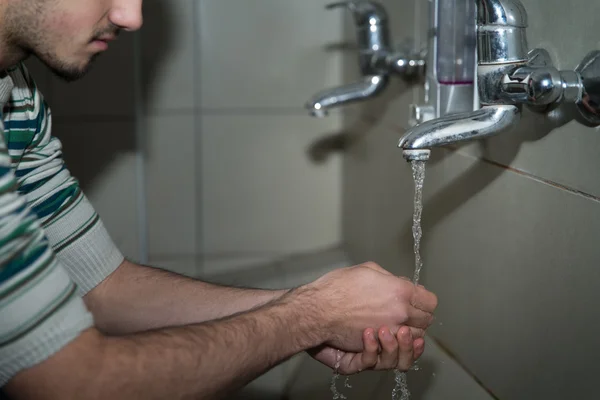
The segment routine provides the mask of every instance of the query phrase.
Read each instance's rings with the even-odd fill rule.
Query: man
[[[313,282],[292,290],[270,291],[220,287],[126,261],[110,239],[98,217],[63,164],[60,142],[52,137],[50,112],[21,61],[33,54],[57,74],[70,81],[84,75],[94,57],[104,51],[121,30],[133,31],[142,27],[141,0],[0,0],[0,101],[3,124],[0,137],[0,385],[11,399],[63,399],[212,398],[226,395],[297,352],[309,351],[316,359],[349,375],[365,369],[406,369],[424,352],[423,331],[430,325],[437,300],[433,294],[405,279],[396,277],[374,263],[336,270]]]

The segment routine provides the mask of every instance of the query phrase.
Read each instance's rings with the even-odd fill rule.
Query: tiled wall
[[[150,263],[193,275],[215,275],[299,253],[309,253],[337,246],[341,243],[341,158],[335,154],[322,162],[313,161],[309,151],[316,142],[340,129],[341,115],[318,121],[310,118],[303,109],[304,102],[316,91],[342,82],[342,54],[326,49],[326,44],[341,42],[343,14],[324,11],[325,1],[283,2],[276,0],[151,0],[144,3],[145,25],[137,39],[125,32],[98,61],[90,75],[78,83],[64,84],[33,61],[31,67],[53,110],[55,134],[63,140],[68,164],[99,212],[116,242],[129,257],[140,258],[139,201],[136,190],[136,149],[144,148],[149,256]],[[135,52],[141,53],[141,103],[135,104]],[[136,111],[141,109],[144,143],[135,143]]]
[[[199,59],[197,97],[199,102],[198,181],[201,185],[202,234],[200,240],[205,256],[204,273],[242,264],[256,263],[286,254],[309,252],[339,244],[341,240],[341,161],[335,155],[322,164],[311,160],[308,150],[316,142],[341,128],[341,117],[318,121],[311,119],[302,107],[311,95],[324,87],[339,84],[342,78],[341,57],[339,53],[326,51],[325,45],[342,39],[341,15],[324,11],[326,0],[314,0],[306,2],[282,2],[278,0],[196,0]]]
[[[426,170],[423,221],[424,283],[440,296],[440,308],[432,333],[500,400],[562,399],[596,399],[595,376],[599,351],[596,317],[600,297],[600,253],[597,246],[600,233],[600,136],[598,130],[555,115],[545,116],[526,111],[519,126],[510,133],[454,151],[435,150]],[[365,104],[358,111],[347,114],[346,124],[352,128],[354,143],[344,159],[344,237],[353,260],[373,259],[396,273],[410,275],[413,268],[411,225],[413,186],[410,170],[396,146],[407,120],[407,106],[418,97],[418,90],[400,86],[381,98]],[[567,2],[558,0],[522,0],[529,14],[529,48],[540,47],[548,48],[559,69],[573,69],[587,52],[600,47],[596,34],[600,3],[577,0]],[[388,0],[383,2],[390,12],[397,39],[425,30],[414,23],[428,2],[422,0],[406,1]]]

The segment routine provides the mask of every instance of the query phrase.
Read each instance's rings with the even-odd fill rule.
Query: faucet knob
[[[545,111],[547,107],[561,103],[575,103],[586,122],[593,126],[600,126],[600,51],[593,51],[589,53],[575,70],[559,70],[552,66],[552,61],[548,53],[542,49],[535,49],[530,52],[530,61],[524,66],[518,67],[504,75],[499,88],[501,93],[498,97],[510,104],[526,104],[534,107],[539,111]]]
[[[368,70],[371,56],[375,53],[389,52],[390,48],[390,41],[387,23],[388,18],[385,9],[377,3],[373,2],[355,0],[357,1],[349,1],[335,2],[327,5],[325,9],[331,9],[345,7],[353,13],[354,18],[357,29],[358,41],[359,49],[363,55],[364,60],[361,60],[361,66],[364,74],[374,73]]]
[[[349,0],[351,1],[341,1],[328,4],[325,8],[329,10],[336,8],[346,8],[351,11],[358,26],[379,24],[387,22],[387,14],[384,8],[380,5],[376,3],[367,1]]]
[[[537,68],[533,67],[521,67],[510,74],[504,75],[502,83],[502,89],[504,96],[512,102],[540,106],[544,106],[552,104],[560,100],[563,95],[563,80],[561,74],[556,68],[552,67]]]
[[[583,89],[580,101],[577,104],[581,115],[585,118],[588,123],[595,126],[600,125],[600,51],[592,51],[585,57],[581,63],[574,71],[580,75]]]

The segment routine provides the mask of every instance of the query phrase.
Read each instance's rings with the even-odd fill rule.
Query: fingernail
[[[389,340],[391,339],[389,331],[382,329],[379,333],[381,338],[385,340]]]
[[[367,337],[372,340],[375,340],[374,335],[374,331],[368,331],[367,333]]]
[[[405,331],[404,329],[402,333],[401,334],[401,338],[405,341],[409,341],[410,339],[410,332],[407,328]]]

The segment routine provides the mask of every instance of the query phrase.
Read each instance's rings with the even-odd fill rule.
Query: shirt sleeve
[[[35,215],[27,204],[25,197],[18,193],[16,178],[12,168],[2,124],[0,121],[0,387],[4,386],[15,374],[48,358],[74,339],[85,329],[93,325],[93,317],[87,310],[81,298],[77,293],[76,286],[55,256]]]
[[[98,215],[80,188],[77,180],[72,177],[63,160],[61,143],[57,138],[52,136],[52,119],[50,110],[24,66],[12,75],[15,85],[7,110],[5,121],[7,134],[10,138],[9,147],[16,171],[18,189],[38,218],[54,251],[71,278],[77,285],[79,294],[84,295],[100,283],[123,262],[124,257],[112,240]]]

